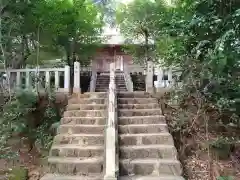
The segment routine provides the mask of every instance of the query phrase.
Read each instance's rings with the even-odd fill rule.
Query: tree
[[[38,56],[44,55],[43,58],[52,54],[53,57],[67,55],[67,64],[72,64],[73,59],[73,55],[83,51],[84,48],[89,47],[89,44],[97,41],[97,35],[101,32],[102,20],[102,13],[98,9],[91,1],[79,0],[72,1],[68,0],[58,1],[33,0],[29,1],[16,1],[12,0],[12,1],[1,2],[1,7],[3,7],[1,11],[2,24],[1,31],[3,35],[2,42],[9,66],[17,68],[27,63],[31,63],[31,60],[36,60]],[[14,66],[9,64],[17,61]],[[64,51],[64,53],[59,53]]]
[[[122,4],[118,7],[116,15],[117,17],[117,21],[120,27],[121,32],[123,33],[127,40],[127,42],[132,43],[136,42],[136,40],[140,40],[144,39],[145,63],[149,60],[149,45],[150,45],[149,41],[154,39],[155,29],[153,27],[156,22],[155,21],[156,14],[154,13],[156,8],[156,3],[149,0],[136,0],[127,4]]]

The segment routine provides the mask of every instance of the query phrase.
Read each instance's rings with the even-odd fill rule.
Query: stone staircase
[[[96,86],[95,91],[98,92],[107,92],[109,88],[109,84],[110,78],[109,74],[99,74],[97,75]]]
[[[174,146],[172,137],[169,131],[156,98],[152,98],[149,94],[142,92],[136,92],[132,93],[126,92],[122,92],[118,94],[118,120],[120,155],[120,180],[184,180],[181,176],[182,172],[181,165],[177,158],[177,152]]]
[[[61,124],[58,130],[58,133],[54,140],[48,160],[50,169],[50,173],[45,175],[41,180],[103,180],[104,171],[104,132],[107,112],[106,101],[107,93],[84,93],[86,94],[73,95],[69,100],[67,108],[61,121]]]
[[[118,142],[119,162],[119,180],[185,180],[181,177],[182,171],[181,165],[177,158],[177,152],[174,146],[173,139],[169,131],[156,98],[151,97],[147,92],[118,92],[117,97],[118,105],[117,109],[118,113]],[[105,151],[104,137],[108,111],[107,110],[108,94],[103,92],[89,93],[74,95],[69,99],[68,105],[63,117],[57,134],[52,145],[48,159],[50,172],[44,176],[41,180],[103,180],[105,173],[104,163]]]
[[[110,78],[109,74],[106,74],[109,72],[104,72],[106,73],[100,74],[97,76],[96,85],[95,91],[98,92],[107,92],[109,88],[109,82]],[[116,84],[117,88],[117,91],[127,91],[127,90],[126,86],[123,72],[119,71],[117,71],[117,73],[115,77]]]

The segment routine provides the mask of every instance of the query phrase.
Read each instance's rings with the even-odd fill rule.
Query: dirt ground
[[[15,176],[14,172],[13,174],[14,169],[18,169],[21,168],[22,170],[26,169],[28,174],[28,180],[39,180],[48,170],[47,158],[48,152],[46,151],[42,151],[40,155],[39,151],[35,148],[34,148],[29,152],[28,148],[25,146],[21,146],[20,143],[15,143],[17,144],[12,145],[12,150],[18,154],[13,158],[11,159],[0,159],[0,180],[5,180],[9,179],[10,176]]]

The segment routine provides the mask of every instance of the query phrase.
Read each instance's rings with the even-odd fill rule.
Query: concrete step
[[[149,94],[149,93],[141,91],[137,92],[130,92],[122,93],[118,93],[118,98],[148,98],[152,96]]]
[[[84,124],[88,125],[86,124],[93,125],[105,125],[106,123],[107,118],[101,117],[65,117],[61,119],[61,124],[73,125],[80,124]]]
[[[128,125],[119,125],[118,128],[120,134],[131,134],[148,133],[159,133],[168,132],[168,128],[166,124],[132,124]]]
[[[125,88],[116,88],[118,92],[124,92],[128,90]]]
[[[82,157],[87,158],[98,157],[103,157],[104,155],[104,146],[82,146],[71,144],[67,144],[69,145],[54,145],[51,147],[50,154],[48,155],[55,157]]]
[[[108,90],[109,89],[101,90],[96,89],[95,91],[98,92],[107,92]]]
[[[164,124],[166,123],[165,118],[163,115],[157,115],[153,116],[141,116],[125,117],[119,117],[118,120],[118,124],[120,125],[137,124]]]
[[[40,179],[42,180],[103,180],[103,175],[95,176],[83,176],[85,175],[79,176],[70,176],[66,175],[54,174],[47,174]]]
[[[109,84],[109,81],[98,81],[97,83],[96,81],[96,86],[100,86],[104,84]]]
[[[75,125],[60,125],[58,129],[58,134],[67,134],[65,133],[72,134],[99,134],[104,133],[105,127],[105,125],[86,125],[79,124]]]
[[[73,157],[75,158],[59,157],[49,157],[48,160],[50,171],[52,173],[56,173],[70,175],[99,175],[103,173],[103,157],[93,158],[79,158]]]
[[[144,116],[157,115],[161,115],[162,113],[160,108],[156,108],[158,109],[119,109],[118,111],[118,115],[119,117],[123,116],[127,117],[125,116]]]
[[[120,171],[120,175],[124,176],[125,175],[140,175],[147,176],[145,175],[162,176],[166,175],[177,176],[181,176],[182,172],[182,168],[180,163],[178,160],[170,159],[133,159],[135,160],[130,159],[128,160],[120,160],[120,168],[119,166]]]
[[[158,103],[157,99],[153,98],[118,98],[118,104],[145,104],[154,103]]]
[[[172,145],[137,145],[133,146],[124,146],[120,147],[120,158],[123,159],[140,159],[148,158],[167,159],[177,159],[177,153],[176,148]]]
[[[106,98],[107,97],[107,93],[103,93],[91,92],[87,92],[83,94],[74,94],[70,97],[73,98]]]
[[[104,138],[103,134],[71,134],[73,135],[65,134],[59,134],[55,136],[53,143],[55,145],[61,145],[72,144],[85,146],[88,145],[104,145]]]
[[[68,104],[105,104],[106,100],[106,98],[76,98],[72,99],[69,99]]]
[[[120,109],[153,109],[160,108],[159,104],[157,103],[151,103],[147,104],[119,104],[118,107]]]
[[[70,111],[65,111],[63,117],[106,117],[107,115],[107,111],[105,110],[72,110]]]
[[[170,133],[152,133],[147,134],[143,133],[145,134],[123,134],[119,135],[119,139],[120,145],[126,146],[137,145],[149,145],[158,144],[171,145],[175,144],[173,143],[173,139]]]
[[[72,110],[102,110],[107,108],[108,107],[104,104],[69,104],[66,109],[67,111]]]
[[[180,176],[163,175],[162,175],[160,176],[121,176],[120,175],[119,180],[184,180],[184,178]]]

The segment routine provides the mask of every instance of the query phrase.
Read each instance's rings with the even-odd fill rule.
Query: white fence
[[[68,92],[70,85],[70,67],[68,66],[63,67],[65,68],[38,68],[38,67],[34,69],[14,69],[0,70],[0,74],[4,74],[2,77],[2,81],[5,85],[9,87],[8,81],[9,83],[10,81],[10,88],[14,90],[14,89],[19,88],[27,88],[25,89],[41,87],[45,88],[51,86],[51,85],[57,90]],[[63,79],[63,85],[61,88],[60,82],[60,78]],[[50,84],[52,79],[54,80],[54,85]]]
[[[10,86],[13,91],[17,88],[34,88],[38,87],[43,88],[50,87],[55,89],[61,92],[69,92],[70,86],[70,66],[66,66],[62,68],[40,68],[28,69],[30,68],[24,69],[14,69],[0,70],[0,86],[9,88],[8,83],[6,82],[10,82]],[[152,75],[157,76],[157,80],[154,81],[154,86],[157,88],[168,87],[175,83],[175,78],[173,78],[173,73],[172,69],[165,69],[154,65]],[[74,91],[80,91],[80,76],[81,72],[95,72],[93,67],[81,67],[79,62],[74,62]],[[137,74],[147,75],[147,69],[142,66],[138,65],[129,65],[127,68],[125,73],[132,74],[132,75]],[[94,84],[96,80],[96,73],[93,73],[95,79],[92,79],[91,87],[91,91],[94,91]],[[179,76],[179,74],[174,73],[175,76]]]

